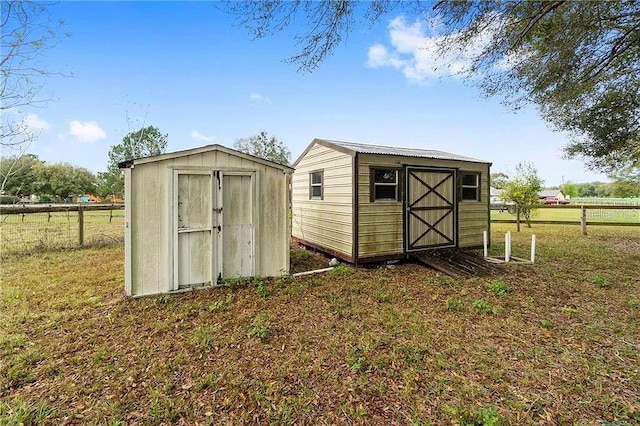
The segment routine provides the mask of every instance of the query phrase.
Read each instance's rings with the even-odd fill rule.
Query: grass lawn
[[[0,303],[0,424],[271,424],[532,424],[640,424],[640,228],[594,227],[585,238],[572,226],[535,226],[539,253],[537,265],[511,265],[504,276],[458,282],[411,263],[366,269],[336,268],[333,273],[290,279],[259,280],[226,288],[133,300],[123,297],[123,246],[8,256],[2,261]],[[514,255],[527,257],[531,229],[513,235]],[[493,254],[501,254],[503,234],[515,225],[492,226]]]

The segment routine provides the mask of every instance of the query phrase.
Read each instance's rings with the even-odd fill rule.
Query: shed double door
[[[173,290],[188,287],[214,284],[225,278],[253,276],[255,268],[254,261],[254,175],[250,173],[225,173],[217,171],[173,170],[173,257]]]
[[[456,173],[454,169],[442,169],[406,166],[405,171],[405,252],[414,252],[432,248],[456,246],[456,207]]]

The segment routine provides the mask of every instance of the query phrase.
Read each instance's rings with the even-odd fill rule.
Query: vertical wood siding
[[[254,275],[254,230],[253,217],[254,201],[252,183],[252,176],[246,175],[223,175],[223,224],[222,228],[223,278],[248,277]]]
[[[353,225],[352,200],[353,189],[352,178],[353,157],[326,147],[316,144],[310,149],[302,160],[297,164],[296,169],[292,176],[292,233],[294,237],[344,255],[348,257],[352,257],[352,229]],[[323,199],[309,199],[309,172],[323,169]]]

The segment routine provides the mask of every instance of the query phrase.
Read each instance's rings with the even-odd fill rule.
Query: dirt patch
[[[640,241],[634,239],[628,238],[621,238],[615,240],[611,242],[615,249],[621,253],[636,255],[640,255]]]

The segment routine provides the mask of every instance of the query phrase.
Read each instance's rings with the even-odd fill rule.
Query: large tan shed
[[[489,231],[489,172],[491,163],[459,155],[433,150],[374,145],[318,139],[314,139],[293,165],[295,169],[292,178],[292,237],[303,244],[317,248],[352,263],[360,263],[403,258],[414,252],[447,247],[469,248],[482,247],[484,231]]]
[[[186,288],[213,285],[225,279],[256,276],[276,276],[289,273],[289,257],[290,223],[288,219],[289,197],[289,185],[292,168],[249,155],[218,145],[209,146],[132,160],[119,164],[125,170],[125,293],[134,296],[164,293]]]

